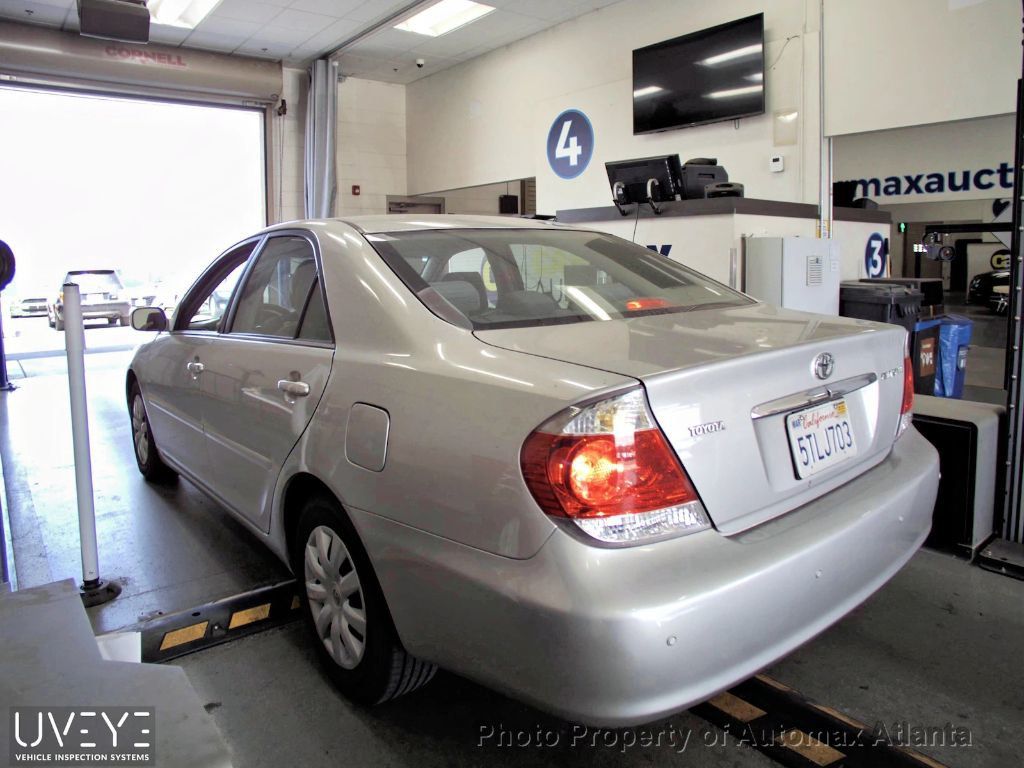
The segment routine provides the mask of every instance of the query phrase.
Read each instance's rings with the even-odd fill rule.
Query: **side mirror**
[[[155,307],[141,307],[133,310],[131,314],[131,325],[133,329],[139,331],[162,332],[168,330],[168,323],[166,315],[162,309]]]

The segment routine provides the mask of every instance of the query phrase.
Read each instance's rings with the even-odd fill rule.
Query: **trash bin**
[[[906,286],[879,282],[868,283],[856,281],[847,281],[840,284],[840,316],[897,324],[912,332],[919,318],[923,296],[920,292]]]
[[[946,315],[940,318],[939,339],[939,370],[935,380],[934,394],[941,397],[962,398],[966,369],[968,348],[971,340],[973,323],[969,318],[957,315]]]
[[[935,318],[917,322],[913,331],[912,344],[912,361],[914,377],[914,389],[916,394],[931,395],[935,394],[937,373],[939,365],[940,351],[939,339],[941,323],[941,319]]]
[[[923,317],[935,317],[944,313],[944,282],[942,278],[892,278],[862,278],[860,282],[871,283],[887,283],[907,286],[922,293],[921,313]]]

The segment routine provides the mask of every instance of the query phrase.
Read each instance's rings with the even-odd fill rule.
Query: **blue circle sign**
[[[869,235],[865,250],[865,271],[868,278],[880,278],[886,275],[887,268],[888,246],[886,239],[881,233],[876,232]]]
[[[551,168],[562,179],[572,179],[578,177],[587,167],[593,155],[594,145],[594,134],[592,125],[586,115],[578,110],[572,109],[563,112],[554,121],[547,136],[547,157]]]

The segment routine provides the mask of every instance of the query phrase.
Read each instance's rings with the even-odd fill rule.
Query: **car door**
[[[246,274],[233,302],[227,329],[204,349],[201,375],[203,427],[210,470],[215,478],[210,487],[228,506],[262,530],[268,530],[271,499],[280,469],[304,430],[323,393],[332,364],[334,348],[319,271],[316,246],[308,236],[297,232],[270,236]]]
[[[203,428],[201,390],[202,361],[207,347],[217,336],[233,290],[259,240],[252,240],[241,245],[220,257],[195,283],[180,304],[168,336],[161,341],[159,356],[154,358],[150,366],[152,373],[144,384],[149,418],[155,439],[163,454],[195,479],[205,484],[211,481]]]

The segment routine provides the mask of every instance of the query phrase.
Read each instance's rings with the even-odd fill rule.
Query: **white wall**
[[[337,129],[337,165],[338,191],[335,208],[337,215],[382,214],[387,212],[386,196],[406,194],[406,109],[405,86],[351,78],[347,78],[338,86]],[[357,196],[352,194],[352,185],[359,185],[361,194]]]
[[[1015,111],[1016,83],[1021,71],[1021,8],[1019,0],[825,0],[826,106],[826,134],[835,135],[1003,114]]]
[[[902,203],[1003,198],[1011,194],[1015,127],[1013,114],[841,136],[833,139],[835,180],[873,180],[858,187],[858,195],[870,197],[882,203]],[[950,191],[950,173],[957,188],[968,182],[968,190]],[[917,184],[909,183],[908,176]]]
[[[287,115],[275,116],[273,130],[277,133],[274,146],[270,149],[275,155],[268,164],[273,178],[270,185],[271,201],[268,213],[268,224],[304,218],[304,155],[305,96],[309,77],[305,71],[285,68],[283,72],[283,84],[282,97],[288,105]]]
[[[501,179],[537,176],[537,211],[552,214],[556,209],[600,205],[610,202],[604,162],[660,154],[679,153],[682,157],[717,156],[733,180],[745,183],[749,197],[812,202],[817,201],[817,11],[805,15],[805,7],[818,7],[814,0],[775,0],[769,4],[748,0],[709,3],[704,0],[625,0],[406,86],[409,193],[466,187]],[[762,11],[766,17],[767,63],[767,115],[741,120],[737,130],[732,122],[643,136],[632,135],[632,49]],[[562,180],[549,169],[545,154],[545,138],[554,118],[567,107],[579,109],[589,116],[595,131],[595,153],[586,171],[574,180]],[[798,144],[775,148],[772,111],[798,111]],[[768,155],[776,150],[785,156],[786,171],[775,175],[768,171]],[[786,38],[793,38],[783,52]]]

